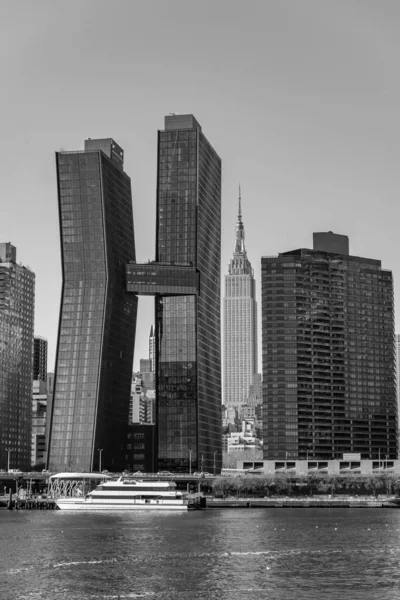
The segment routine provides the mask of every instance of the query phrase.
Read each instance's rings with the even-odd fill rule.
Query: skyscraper
[[[41,337],[36,335],[34,336],[33,357],[33,380],[38,380],[47,381],[47,354],[48,344],[47,340]]]
[[[28,268],[16,263],[16,248],[9,243],[0,243],[0,465],[5,468],[9,462],[11,468],[19,467],[26,470],[30,468],[31,439],[32,367],[33,359],[35,274]]]
[[[91,470],[99,467],[99,450],[102,449],[102,466],[116,470],[124,468],[125,456],[121,443],[128,421],[130,392],[137,307],[137,296],[126,293],[125,278],[125,264],[135,258],[131,188],[130,179],[123,169],[123,150],[111,139],[85,140],[84,151],[56,152],[63,280],[54,390],[51,412],[48,464],[51,470]]]
[[[250,387],[254,381],[254,377],[257,372],[257,314],[256,289],[253,270],[247,256],[245,245],[245,234],[241,211],[241,198],[239,189],[239,203],[234,252],[229,264],[228,274],[225,278],[224,319],[224,404],[226,408],[232,406],[237,408],[246,403]]]
[[[47,409],[47,381],[43,381],[42,379],[35,379],[32,384],[32,422],[31,445],[31,466],[36,465],[44,465],[46,461],[46,431]]]
[[[153,329],[152,325],[151,328],[149,338],[149,349],[150,371],[154,371],[155,369],[155,338]]]
[[[212,470],[215,458],[217,467],[221,466],[221,395],[220,334],[220,249],[221,227],[221,160],[203,134],[200,125],[192,115],[172,115],[165,118],[165,130],[158,133],[158,164],[156,242],[156,259],[153,263],[127,265],[128,290],[136,293],[155,295],[155,329],[157,424],[157,463],[159,469],[180,470],[197,469]]]
[[[400,425],[400,335],[396,334],[395,338],[396,344],[396,373],[397,389],[396,387],[397,393],[397,407],[399,418],[399,427]]]
[[[381,261],[349,255],[349,238],[329,232],[314,234],[314,249],[299,249],[262,259],[262,324],[264,423],[264,459],[339,459],[345,453],[359,453],[362,459],[397,458],[397,420],[395,366],[393,285],[392,272],[381,269]]]

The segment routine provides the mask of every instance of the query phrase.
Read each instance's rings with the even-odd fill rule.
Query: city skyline
[[[20,0],[0,3],[0,76],[3,83],[0,161],[0,525],[4,545],[0,594],[5,598],[169,598],[285,600],[324,596],[324,600],[395,598],[398,585],[398,512],[400,508],[400,403],[395,402],[400,390],[400,177],[400,77],[400,0],[251,0],[204,0],[200,3],[183,0],[71,0],[67,2]],[[246,405],[224,410],[224,294],[226,273],[243,267],[247,273],[248,305],[255,308],[254,382]],[[13,283],[19,310],[7,305]],[[250,324],[231,310],[232,326]],[[244,202],[238,212],[238,185]]]
[[[61,259],[58,238],[57,193],[54,172],[54,150],[77,148],[83,138],[114,136],[126,151],[126,169],[132,176],[138,261],[145,261],[154,254],[156,130],[162,126],[162,116],[170,112],[192,112],[205,125],[224,162],[222,194],[222,236],[221,265],[227,265],[231,255],[231,233],[235,227],[237,186],[240,180],[246,201],[243,212],[247,233],[247,248],[255,273],[260,311],[260,256],[281,253],[290,245],[306,246],[311,231],[339,230],[348,235],[361,256],[377,256],[394,272],[396,313],[400,315],[400,257],[396,224],[400,217],[398,197],[398,109],[400,90],[396,67],[400,59],[400,6],[392,2],[355,4],[339,0],[331,5],[314,0],[305,0],[300,4],[254,3],[251,11],[234,1],[209,4],[214,18],[199,15],[195,7],[176,0],[159,5],[154,21],[154,6],[121,1],[118,18],[109,2],[87,0],[80,8],[77,20],[73,0],[67,7],[45,1],[35,6],[23,0],[10,6],[0,26],[2,51],[0,64],[5,80],[13,79],[0,103],[7,118],[3,126],[4,144],[0,147],[3,203],[0,209],[0,238],[17,246],[20,260],[35,271],[37,292],[35,332],[49,339],[49,371],[54,369],[61,283]],[[153,321],[152,302],[142,302],[139,310],[135,367],[147,352],[148,330]],[[111,109],[118,94],[118,110]],[[69,41],[73,30],[75,43]]]

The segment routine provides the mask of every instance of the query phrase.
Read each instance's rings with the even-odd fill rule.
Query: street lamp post
[[[387,464],[388,460],[388,456],[386,453],[385,459],[386,457],[385,472],[387,472]]]
[[[99,455],[99,471],[101,474],[101,470],[102,454],[103,449],[98,449]]]
[[[380,456],[381,448],[378,448],[378,470],[382,469],[381,468]]]
[[[191,476],[192,470],[192,449],[189,449],[189,473]]]
[[[216,474],[216,457],[217,451],[214,451],[214,459],[213,463],[214,471],[214,477]]]

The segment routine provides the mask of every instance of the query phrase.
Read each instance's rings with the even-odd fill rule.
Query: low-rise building
[[[379,460],[330,460],[326,461],[322,460],[267,460],[255,461],[237,460],[237,469],[251,470],[255,469],[261,474],[269,475],[284,474],[296,476],[307,476],[311,474],[337,476],[355,475],[388,474],[400,474],[400,460],[390,460],[386,459]]]

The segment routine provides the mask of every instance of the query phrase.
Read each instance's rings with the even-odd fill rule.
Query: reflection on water
[[[400,596],[400,511],[396,509],[283,509],[212,509],[184,514],[82,514],[60,511],[0,511],[0,596],[1,600],[79,600],[131,598],[153,598],[157,600],[241,600],[249,598],[256,600],[310,600],[322,597],[326,600],[398,600]]]

